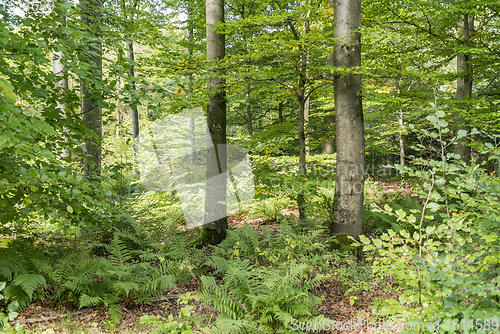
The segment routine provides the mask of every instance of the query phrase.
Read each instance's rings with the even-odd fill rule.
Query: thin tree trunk
[[[136,88],[134,68],[133,64],[135,60],[133,41],[129,40],[129,36],[125,36],[126,41],[125,42],[126,56],[129,60],[131,64],[130,68],[128,70],[131,91],[129,96],[131,117],[132,135],[132,143],[133,165],[133,177],[139,177],[140,175],[137,166],[138,166],[137,159],[138,152],[139,128],[139,122],[138,109],[137,104],[135,100]],[[126,5],[125,1],[123,1],[122,6],[123,12],[127,21],[130,20],[130,22],[133,26],[133,22],[134,12],[131,13],[130,17],[128,17]],[[135,0],[131,8],[135,10],[137,3]]]
[[[472,66],[470,63],[470,55],[462,53],[457,55],[457,72],[460,76],[457,80],[456,100],[460,100],[464,99],[469,100],[471,96],[473,83]],[[474,29],[474,17],[465,14],[459,24],[459,28],[461,31],[463,47],[469,47],[469,42],[471,33]],[[460,154],[461,158],[464,162],[469,163],[471,154],[471,147],[466,144],[468,138],[464,137],[459,139],[455,149],[455,153]],[[457,124],[456,131],[464,130],[470,133],[470,127],[466,125],[466,121],[459,111],[457,114]],[[468,109],[466,106],[462,109]]]
[[[250,96],[251,90],[250,85],[247,86],[246,95],[246,122],[248,134],[253,134],[252,123],[252,117],[250,100]]]
[[[121,120],[120,99],[118,96],[117,100],[116,109],[116,122],[115,133],[117,137],[120,137],[120,130]],[[120,89],[120,86],[118,82],[117,84],[117,91],[121,90]]]
[[[130,80],[131,91],[129,99],[130,99],[131,122],[132,124],[132,140],[133,162],[133,177],[139,177],[139,172],[137,166],[137,161],[139,133],[139,122],[138,109],[137,104],[134,97],[136,90],[134,68],[133,64],[128,71],[129,72]],[[133,63],[135,59],[134,58],[133,42],[126,42],[126,55],[129,60]]]
[[[228,226],[227,221],[226,193],[227,179],[226,134],[226,104],[225,83],[223,79],[217,77],[210,80],[208,86],[212,93],[209,102],[207,113],[207,139],[208,143],[207,156],[206,185],[206,191],[204,225],[202,232],[202,237],[205,241],[213,244],[217,244],[225,238]],[[224,22],[224,0],[206,0],[206,22],[207,60],[210,61],[223,59],[225,55],[225,36],[216,32],[214,26],[219,22]],[[220,71],[220,69],[215,69],[215,71]]]
[[[309,122],[310,110],[310,96],[305,100],[304,107],[304,128],[307,128]],[[306,156],[309,156],[310,154],[309,139],[307,135],[305,135],[305,146]]]
[[[336,184],[333,211],[334,220],[331,226],[331,233],[348,233],[356,237],[362,233],[362,219],[363,209],[365,153],[363,119],[362,99],[361,94],[362,90],[361,75],[351,74],[344,76],[336,75],[334,79],[336,123],[337,159]],[[358,31],[361,19],[361,2],[357,0],[338,0],[334,6],[335,39],[334,52],[334,64],[338,67],[350,68],[361,66],[360,35]]]
[[[322,151],[323,154],[331,154],[335,153],[335,136],[336,135],[332,134],[329,139],[323,142],[323,146]],[[335,124],[335,116],[325,116],[324,118],[324,122],[326,126],[327,129],[329,129],[331,124]],[[326,57],[325,61],[326,65],[331,66],[335,66],[334,61],[334,54],[332,53]],[[333,5],[334,4],[333,0],[327,0],[329,7]],[[334,46],[333,42],[328,44],[329,48]],[[331,75],[329,78],[332,79]]]
[[[405,153],[403,131],[404,126],[403,119],[403,110],[401,109],[398,114],[398,120],[400,128],[400,131],[398,132],[399,144],[399,148],[400,164],[403,168],[405,165]]]
[[[280,102],[278,106],[278,113],[279,125],[282,125],[283,123],[283,102]]]
[[[83,145],[87,155],[84,159],[84,176],[100,175],[101,171],[101,144],[102,132],[101,97],[101,92],[93,87],[102,83],[102,45],[99,39],[99,33],[97,32],[92,40],[88,41],[88,51],[93,53],[93,56],[84,55],[88,58],[90,75],[93,79],[92,84],[81,79],[81,111],[82,119],[86,124],[87,128],[92,132],[94,132],[97,138],[87,138]],[[81,19],[85,29],[93,29],[98,31],[101,4],[101,0],[81,0],[82,14]]]
[[[310,100],[312,96],[308,95],[304,102],[304,130],[308,125],[310,113]],[[309,20],[310,14],[310,10],[308,9],[304,23],[304,27],[303,25],[305,35],[309,34],[310,30],[310,25]],[[303,63],[305,75],[306,79],[308,76],[309,55],[303,55]],[[308,144],[309,140],[307,135],[304,135],[305,145],[305,155],[309,157],[310,149]],[[311,0],[304,1],[301,2],[301,6],[307,5],[311,6]]]
[[[194,162],[196,158],[195,141],[195,124],[194,117],[189,116],[187,120],[187,126],[189,135],[188,142],[188,157],[191,162]],[[188,26],[187,29],[187,34],[188,46],[186,50],[187,55],[192,56],[193,54],[193,49],[192,45],[193,41],[193,33],[194,31],[192,21],[192,8],[189,6],[187,9],[188,16],[187,21]],[[186,98],[189,99],[191,95],[191,86],[192,76],[190,73],[188,76],[188,81]]]
[[[55,83],[55,89],[60,91],[56,102],[56,106],[60,111],[60,115],[61,119],[67,119],[66,110],[66,106],[65,97],[68,90],[68,80],[64,77],[65,73],[65,66],[62,61],[64,55],[62,51],[54,51],[53,58],[53,72],[56,77],[60,77],[60,80]],[[66,144],[64,148],[62,149],[61,158],[64,162],[65,159],[70,158],[70,150],[66,147],[68,139],[64,134],[64,141]],[[66,17],[61,15],[61,22],[62,26],[66,26]],[[63,132],[66,133],[67,128],[63,128]]]
[[[305,129],[304,131],[305,123],[305,97],[304,99],[305,91],[305,79],[302,75],[299,81],[299,91],[298,102],[299,106],[298,111],[298,129],[299,151],[299,169],[300,173],[304,179],[307,177],[306,166],[306,148]],[[306,211],[305,199],[303,191],[299,191],[297,197],[297,201],[299,212],[299,219],[304,220],[307,218]]]

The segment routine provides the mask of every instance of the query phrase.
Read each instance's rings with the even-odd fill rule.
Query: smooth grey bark
[[[335,153],[335,136],[336,135],[332,134],[329,139],[324,141],[323,143],[322,152],[324,154],[331,154]],[[329,126],[333,124],[335,124],[335,116],[325,116],[324,119],[324,123],[327,128],[331,128]],[[335,66],[334,61],[334,54],[332,53],[326,57],[325,61],[326,65],[331,66]],[[331,6],[334,4],[333,0],[327,0],[328,5]],[[332,47],[335,45],[332,43],[327,46]],[[330,79],[332,79],[331,76]]]
[[[460,76],[457,80],[456,100],[469,100],[472,94],[473,78],[473,69],[470,63],[470,55],[462,53],[457,55],[457,72]],[[470,37],[474,29],[474,17],[464,13],[462,20],[459,23],[459,30],[461,31],[462,43],[464,47],[469,47]],[[468,138],[464,137],[459,139],[455,148],[455,153],[460,154],[461,158],[464,162],[469,163],[471,155],[471,147],[466,144]],[[470,127],[466,125],[464,118],[459,111],[457,114],[457,122],[456,131],[463,130],[470,134]],[[468,109],[465,104],[463,109]]]
[[[311,98],[310,96],[305,100],[304,107],[304,128],[307,128],[309,122],[310,112],[310,102]],[[306,157],[310,155],[309,139],[307,135],[307,133],[305,133],[305,151]]]
[[[253,134],[252,119],[251,106],[250,102],[250,98],[251,88],[249,84],[246,89],[246,122],[248,134]]]
[[[323,142],[322,153],[325,154],[331,154],[335,153],[335,138],[333,134],[330,138],[331,139],[326,140]],[[335,116],[326,116],[325,115],[324,120],[325,125],[329,126],[330,125],[335,124]]]
[[[195,141],[195,125],[194,118],[190,116],[187,119],[187,126],[189,134],[188,143],[188,155],[189,161],[194,162],[196,158]],[[194,31],[192,21],[192,8],[189,6],[187,9],[188,16],[187,21],[188,26],[187,28],[186,37],[188,42],[188,46],[186,49],[186,54],[192,57],[193,53],[193,49],[192,45],[193,41],[193,35]],[[190,73],[188,76],[188,81],[186,98],[189,99],[191,91],[191,85],[192,77]]]
[[[68,81],[65,77],[65,66],[63,62],[64,55],[62,51],[54,51],[53,56],[53,74],[60,79],[55,83],[55,90],[59,92],[56,102],[56,108],[60,110],[59,114],[60,114],[61,119],[67,119],[66,110],[67,104],[66,106],[65,97],[67,92],[69,88]],[[61,158],[64,160],[70,157],[70,152],[68,148],[64,147],[61,154]],[[66,26],[66,17],[61,15],[61,23],[63,27]],[[67,143],[69,138],[65,137],[64,141]],[[62,130],[66,133],[66,128]]]
[[[132,135],[132,143],[133,165],[133,177],[139,177],[140,175],[138,168],[138,164],[137,160],[139,139],[139,120],[138,109],[137,104],[135,100],[136,86],[135,80],[134,65],[135,60],[133,40],[129,40],[130,36],[126,35],[125,38],[125,45],[126,57],[130,62],[130,67],[127,71],[129,75],[130,95],[129,95],[131,119]],[[126,19],[128,21],[133,25],[133,13],[128,17],[127,10],[125,0],[122,3],[122,9]],[[131,8],[136,9],[137,5],[137,1],[134,1]]]
[[[86,127],[96,135],[91,137],[87,138],[83,145],[87,155],[84,159],[84,176],[101,175],[101,144],[102,132],[101,97],[101,91],[96,86],[102,84],[102,47],[99,30],[100,9],[102,5],[101,0],[81,0],[80,4],[82,9],[81,19],[85,30],[89,31],[92,36],[87,43],[87,50],[90,55],[85,55],[89,65],[89,76],[92,80],[81,80],[81,112],[82,120],[86,123]]]
[[[365,150],[363,120],[362,95],[362,88],[361,75],[350,74],[345,76],[335,75],[334,80],[337,156],[336,186],[334,198],[333,213],[334,220],[331,226],[331,233],[347,233],[357,237],[362,233],[362,223],[364,188]],[[361,0],[337,0],[334,5],[335,40],[334,49],[334,66],[348,68],[361,66],[360,34],[358,30],[361,22]]]
[[[219,243],[225,238],[228,226],[227,221],[226,192],[227,181],[226,132],[226,104],[225,83],[222,78],[216,77],[209,81],[208,87],[212,94],[208,102],[207,117],[207,138],[209,145],[207,152],[206,191],[204,225],[202,232],[202,238],[207,242],[214,244]],[[215,63],[225,57],[225,38],[224,34],[218,34],[214,25],[220,22],[224,22],[224,0],[206,0],[206,24],[207,60]],[[214,71],[221,71],[221,68],[215,68]]]
[[[139,121],[138,108],[135,99],[134,94],[136,90],[134,67],[133,64],[128,70],[130,78],[131,93],[129,98],[130,102],[130,106],[132,131],[132,140],[133,162],[133,177],[139,177],[139,172],[137,166],[137,161],[139,138]],[[126,57],[133,63],[135,60],[133,46],[133,41],[124,43],[126,44]]]

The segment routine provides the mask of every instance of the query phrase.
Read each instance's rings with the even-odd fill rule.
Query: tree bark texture
[[[59,114],[60,114],[61,119],[67,119],[66,112],[66,106],[65,97],[67,92],[69,88],[68,81],[65,77],[65,66],[63,62],[64,55],[62,51],[54,51],[53,58],[53,74],[60,79],[55,83],[55,88],[58,93],[58,96],[56,102],[57,106],[55,107],[60,110]],[[66,145],[62,148],[61,157],[64,160],[70,157],[70,152]],[[65,15],[60,17],[62,27],[66,26],[66,19]],[[64,134],[64,142],[68,143],[68,138]],[[68,129],[63,129],[63,132],[66,133]]]
[[[86,53],[84,56],[89,65],[89,76],[90,80],[81,79],[81,111],[82,119],[86,124],[87,128],[96,135],[87,138],[83,145],[87,155],[84,159],[84,176],[100,175],[101,171],[101,151],[102,125],[101,105],[102,67],[102,45],[99,39],[100,38],[99,27],[100,9],[102,5],[100,0],[81,0],[81,6],[82,12],[81,19],[85,29],[91,36],[87,43]]]
[[[130,106],[132,129],[132,139],[133,161],[133,177],[139,177],[139,172],[137,166],[138,145],[139,135],[139,120],[138,109],[137,104],[134,97],[136,90],[134,67],[133,64],[128,71],[130,78],[130,84],[131,92],[129,98],[130,102]],[[126,56],[132,63],[135,61],[133,45],[133,41],[126,41]]]
[[[226,198],[227,174],[226,137],[226,104],[225,83],[223,79],[215,77],[208,82],[208,87],[211,91],[211,95],[207,111],[207,139],[208,143],[207,156],[206,185],[206,193],[204,223],[203,234],[205,241],[213,244],[218,243],[225,238],[227,229],[227,210],[225,202]],[[206,0],[206,24],[207,60],[215,64],[225,56],[225,35],[217,33],[215,26],[219,22],[224,22],[224,0]],[[220,71],[220,68],[215,67],[214,71]]]
[[[457,55],[457,72],[460,76],[457,80],[456,100],[469,100],[471,96],[473,83],[472,67],[470,63],[470,55],[461,53]],[[465,14],[459,25],[459,30],[461,31],[462,43],[464,47],[469,47],[470,36],[474,29],[474,17]],[[455,153],[460,154],[462,160],[467,163],[470,161],[471,151],[471,147],[466,145],[467,138],[465,137],[459,139],[455,149]],[[466,125],[466,122],[462,114],[458,111],[457,116],[457,124],[456,131],[463,130],[470,134],[470,127]],[[460,109],[468,109],[465,103]]]
[[[364,188],[365,151],[362,100],[361,94],[362,90],[361,76],[356,74],[351,74],[344,76],[338,75],[334,76],[334,94],[336,130],[337,156],[336,186],[335,191],[333,212],[334,220],[331,226],[331,233],[348,233],[356,237],[360,235],[362,230],[362,223]],[[358,31],[361,19],[361,0],[337,0],[334,5],[334,17],[335,29],[334,36],[336,40],[334,47],[334,66],[348,68],[361,66],[360,35]]]

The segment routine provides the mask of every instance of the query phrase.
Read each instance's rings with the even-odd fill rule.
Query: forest
[[[491,0],[0,0],[0,333],[242,333],[500,333],[500,1]]]

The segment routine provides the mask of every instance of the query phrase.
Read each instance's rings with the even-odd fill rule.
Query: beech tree
[[[226,130],[226,97],[224,83],[218,64],[225,56],[225,36],[217,31],[216,24],[224,22],[224,0],[206,0],[206,26],[207,59],[216,75],[209,81],[208,86],[211,92],[211,96],[208,102],[207,115],[207,150],[206,191],[204,225],[202,232],[202,238],[209,243],[218,243],[225,238],[227,229],[226,187],[227,183]]]
[[[128,72],[129,76],[130,94],[129,96],[132,128],[132,140],[133,162],[133,176],[138,177],[139,173],[137,166],[137,159],[138,147],[137,149],[139,134],[139,117],[136,99],[136,86],[134,70],[134,64],[135,60],[134,51],[134,43],[130,36],[126,36],[125,46],[127,59],[130,61]],[[137,1],[134,1],[131,7],[131,13],[127,13],[127,8],[124,0],[122,6],[126,21],[130,21],[133,27],[134,11],[137,6]]]
[[[357,0],[338,0],[334,5],[335,41],[333,59],[334,66],[343,69],[334,78],[334,88],[337,158],[337,166],[333,212],[334,219],[331,228],[331,233],[348,233],[357,237],[362,233],[362,223],[364,188],[365,154],[364,131],[362,100],[362,88],[361,75],[345,71],[344,69],[354,69],[361,66],[360,34],[358,30],[361,22],[361,2]]]
[[[86,32],[87,44],[85,48],[82,61],[88,68],[88,73],[86,77],[81,77],[81,111],[82,119],[85,123],[89,132],[83,146],[87,154],[84,160],[84,172],[85,176],[100,175],[101,171],[101,146],[100,142],[102,135],[101,94],[103,88],[102,83],[102,45],[100,39],[100,9],[102,5],[101,0],[82,0],[80,3],[82,13],[81,18],[83,26]]]

